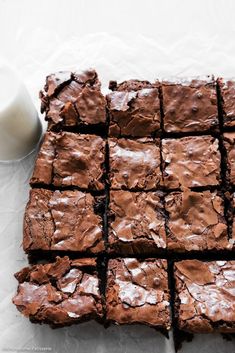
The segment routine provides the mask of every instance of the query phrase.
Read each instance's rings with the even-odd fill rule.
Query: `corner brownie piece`
[[[147,81],[129,80],[131,81],[125,81],[119,84],[114,81],[111,81],[110,86],[114,91],[107,95],[107,100],[110,117],[109,135],[115,137],[123,136],[136,137],[148,137],[154,134],[160,130],[160,102],[157,84],[152,84]]]
[[[111,259],[108,264],[108,273],[106,295],[106,300],[107,320],[119,324],[131,324],[138,323],[169,331],[171,322],[170,317],[170,311],[168,283],[167,268],[167,261],[152,259],[138,260],[133,258]]]
[[[175,315],[177,320],[178,328],[184,331],[194,333],[209,333],[214,332],[231,333],[235,333],[235,302],[234,298],[235,288],[235,261],[220,261],[204,262],[196,260],[185,260],[174,264],[174,272],[176,292],[175,305]]]
[[[63,71],[47,76],[44,91],[40,91],[40,97],[42,102],[41,107],[41,113],[46,112],[45,120],[48,120],[48,129],[56,131],[66,128],[83,127],[89,127],[99,125],[99,124],[104,126],[106,122],[106,101],[100,90],[100,83],[97,74],[94,70],[91,69],[83,72],[77,72]]]
[[[176,139],[162,139],[163,172],[164,185],[171,189],[183,187],[197,187],[218,185],[220,182],[220,162],[221,158],[219,150],[219,144],[217,139],[210,136],[193,136]]]
[[[222,107],[223,115],[223,122],[225,127],[229,127],[230,128],[235,127],[235,81],[229,80],[218,79],[218,83],[220,88],[220,103]]]
[[[219,122],[218,121],[217,98],[215,80],[208,78],[208,80],[199,80],[195,79],[190,82],[163,82],[162,85],[163,107],[164,117],[164,130],[170,133],[203,132],[212,130],[218,127]]]
[[[57,133],[47,132],[44,137],[44,139],[37,158],[33,175],[30,181],[31,185],[38,185],[42,184],[47,185],[53,185],[57,187],[62,187],[75,186],[83,189],[94,190],[104,190],[104,185],[103,178],[105,155],[105,142],[101,137],[93,135],[83,135],[66,132]]]
[[[110,191],[109,216],[109,231],[108,242],[110,251],[111,251],[125,255],[148,253],[155,253],[161,251],[166,248],[165,220],[164,215],[164,210],[162,200],[163,194],[160,192],[131,192],[122,190],[120,191]]]
[[[24,219],[24,227],[23,248],[27,253],[33,250],[51,250],[70,251],[98,253],[104,250],[102,218],[95,213],[96,203],[97,200],[89,194],[78,191],[53,191],[42,189],[31,189],[30,196],[26,209]]]
[[[229,133],[224,133],[223,137],[224,139],[224,145],[226,150],[227,156],[227,165],[228,175],[229,181],[233,184],[235,184],[235,132],[231,132]]]
[[[123,139],[109,138],[109,157],[111,189],[134,189],[147,190],[157,188],[162,182],[162,176],[160,168],[160,155],[159,140],[154,140],[150,138],[145,138],[133,140],[127,139]]]
[[[101,319],[103,310],[99,286],[99,280],[96,273],[96,259],[83,259],[71,260],[67,257],[57,257],[55,263],[39,264],[29,267],[24,268],[14,275],[19,283],[17,292],[13,299],[13,302],[21,313],[35,323],[45,323],[55,327],[61,327],[93,319]]]
[[[167,249],[174,251],[181,252],[217,250],[223,250],[230,249],[231,245],[229,242],[228,232],[226,222],[224,215],[224,203],[222,198],[217,191],[213,192],[208,191],[200,192],[194,192],[186,189],[184,192],[172,192],[165,197],[165,207],[168,214],[167,229]]]

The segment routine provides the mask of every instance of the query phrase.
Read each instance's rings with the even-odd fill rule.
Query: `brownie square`
[[[31,185],[39,184],[48,185],[53,185],[57,187],[62,187],[75,186],[83,189],[94,190],[103,190],[104,188],[103,174],[104,170],[105,152],[105,143],[101,137],[93,135],[83,135],[66,132],[57,133],[47,132],[45,136],[36,161],[33,175],[30,181]]]
[[[159,92],[157,84],[151,84],[147,81],[130,80],[119,84],[112,81],[110,85],[113,91],[107,95],[107,100],[110,118],[109,136],[118,137],[122,136],[137,137],[147,137],[151,136],[160,130],[161,121],[160,112],[160,105]]]
[[[99,201],[89,194],[78,191],[53,191],[42,189],[31,189],[30,196],[26,209],[24,219],[24,227],[23,248],[27,253],[33,250],[44,250],[70,251],[98,253],[104,250],[102,218],[95,211]]]
[[[231,128],[235,127],[235,81],[229,80],[225,80],[219,79],[218,82],[220,89],[220,103],[222,107],[223,113],[223,122],[225,127],[227,127]]]
[[[102,316],[102,304],[99,286],[99,280],[96,273],[96,259],[81,259],[71,260],[67,257],[58,257],[54,263],[40,264],[24,268],[14,275],[19,282],[17,292],[13,299],[13,302],[21,313],[35,323],[45,323],[55,327],[61,327],[93,319],[100,319]]]
[[[146,325],[165,330],[169,330],[171,321],[170,318],[169,292],[168,287],[167,262],[166,260],[147,259],[143,260],[139,260],[132,258],[125,258],[121,259],[115,259],[109,260],[108,267],[106,297],[107,320],[120,324],[132,324],[137,323]]]
[[[100,125],[105,127],[106,119],[106,101],[100,90],[100,83],[97,74],[93,69],[82,72],[61,71],[47,76],[44,91],[40,91],[41,105],[41,112],[45,114],[45,118],[48,122],[48,130],[57,131],[61,129],[73,128],[90,127]]]
[[[235,184],[235,133],[232,132],[228,133],[224,133],[223,138],[224,136],[224,145],[226,150],[227,158],[227,168],[229,181],[233,184]]]
[[[190,137],[185,137],[177,139],[162,139],[163,172],[164,185],[171,189],[183,187],[197,187],[218,185],[220,182],[220,164],[221,158],[220,156],[218,139],[208,136],[192,136]]]
[[[178,328],[184,331],[194,333],[199,333],[222,332],[222,333],[235,332],[235,303],[234,299],[235,285],[235,261],[220,261],[204,262],[196,260],[187,260],[175,263],[174,268],[175,285],[176,289],[175,308],[175,315],[177,320]]]
[[[224,203],[221,195],[217,192],[206,191],[202,192],[194,192],[186,189],[184,192],[172,192],[165,197],[165,207],[168,214],[167,229],[167,246],[168,250],[179,252],[204,251],[213,250],[213,251],[230,249],[231,245],[229,242],[228,232],[224,212]]]
[[[160,155],[159,140],[154,140],[150,138],[145,138],[133,140],[121,138],[122,139],[109,138],[109,148],[110,158],[109,162],[110,166],[110,173],[111,189],[136,189],[136,191],[141,190],[148,190],[156,188],[162,183],[162,176],[160,168]]]
[[[162,84],[163,107],[164,117],[164,130],[169,133],[203,132],[212,130],[218,127],[218,116],[217,105],[216,86],[214,80],[207,80],[209,81],[201,80],[193,80],[190,82],[179,82],[174,83],[166,82]]]
[[[109,216],[109,233],[108,240],[110,252],[111,251],[125,255],[149,253],[157,253],[166,248],[165,220],[164,215],[163,200],[162,202],[163,194],[160,192],[132,192],[120,190],[120,191],[110,191]]]

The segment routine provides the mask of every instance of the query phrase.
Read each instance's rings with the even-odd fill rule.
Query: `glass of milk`
[[[42,134],[42,126],[36,110],[25,86],[21,81],[16,73],[9,67],[5,65],[0,65],[0,161],[9,161],[21,159],[31,153],[38,143]]]

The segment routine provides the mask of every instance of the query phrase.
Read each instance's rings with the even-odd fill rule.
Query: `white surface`
[[[235,76],[235,23],[234,19],[235,1],[201,0],[158,1],[154,0],[73,0],[55,1],[45,0],[36,1],[28,0],[0,0],[0,43],[1,53],[9,63],[15,66],[24,78],[35,104],[39,109],[38,91],[44,83],[45,75],[53,70],[76,67],[80,68],[95,67],[106,87],[109,79],[143,78],[152,79],[159,77],[181,76],[209,74]],[[34,160],[34,154],[21,162],[8,165],[0,165],[0,233],[1,237],[0,264],[0,353],[7,349],[16,352],[22,349],[28,352],[42,351],[43,347],[48,347],[54,353],[76,352],[81,353],[172,353],[171,343],[152,329],[144,327],[111,327],[106,330],[94,323],[89,323],[64,329],[56,330],[31,324],[17,312],[11,303],[11,298],[16,288],[16,283],[12,274],[26,264],[25,255],[20,247],[22,236],[22,220],[24,209],[28,196],[28,180],[32,171]],[[231,353],[235,351],[235,341],[229,342],[225,341],[218,335],[198,336],[192,344],[186,343],[181,352]]]

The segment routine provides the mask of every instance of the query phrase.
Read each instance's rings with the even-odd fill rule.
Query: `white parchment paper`
[[[39,109],[38,91],[43,86],[46,74],[61,69],[84,69],[90,67],[96,68],[103,84],[103,92],[107,91],[107,84],[110,79],[122,80],[132,78],[146,79],[153,80],[158,77],[187,76],[211,74],[230,76],[235,76],[235,41],[226,42],[227,35],[221,35],[219,42],[217,36],[209,31],[206,39],[200,34],[182,31],[181,39],[174,42],[172,38],[174,30],[173,25],[171,38],[169,32],[156,38],[133,34],[112,35],[105,33],[99,33],[79,36],[74,33],[73,37],[61,38],[55,30],[36,26],[33,30],[23,26],[19,28],[17,41],[20,49],[21,42],[24,50],[17,50],[17,57],[12,57],[11,63],[19,70],[25,82],[37,108]],[[11,302],[17,283],[13,276],[15,272],[27,264],[26,258],[21,247],[22,235],[22,222],[24,210],[28,197],[29,188],[28,183],[33,168],[36,152],[20,162],[5,164],[0,164],[0,234],[1,238],[0,253],[0,351],[23,352],[47,351],[55,353],[77,352],[82,353],[169,353],[174,352],[172,339],[168,340],[154,330],[143,326],[115,326],[105,329],[97,323],[91,322],[67,328],[53,330],[47,326],[33,325],[17,311]],[[220,335],[197,335],[192,343],[185,343],[181,352],[199,353],[235,353],[235,341],[224,341]],[[221,42],[226,49],[221,50]],[[219,9],[217,15],[219,20]]]

